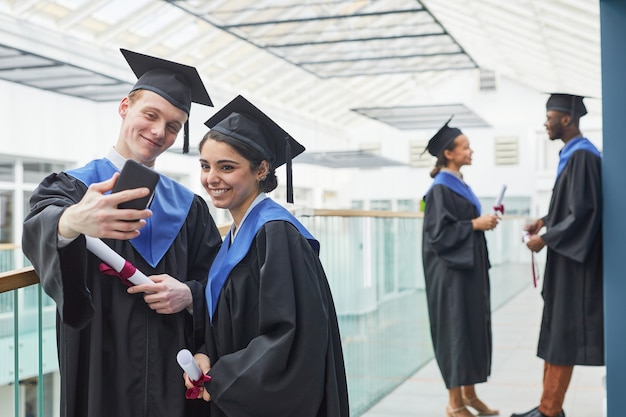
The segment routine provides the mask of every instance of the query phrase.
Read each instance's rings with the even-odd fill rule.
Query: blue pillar
[[[623,168],[626,156],[626,136],[624,121],[626,117],[626,49],[623,44],[626,37],[626,2],[622,0],[600,0],[602,84],[603,130],[603,178],[604,212],[603,221],[605,300],[605,336],[607,375],[607,417],[624,416],[624,394],[626,390],[626,293],[626,211],[626,175]]]

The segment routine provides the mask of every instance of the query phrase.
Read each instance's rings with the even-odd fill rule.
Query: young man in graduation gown
[[[319,256],[319,243],[293,215],[266,195],[277,186],[275,167],[287,164],[287,201],[293,202],[290,180],[291,158],[303,152],[304,148],[272,120],[243,97],[239,95],[205,123],[212,129],[200,143],[200,159],[202,183],[216,207],[230,210],[234,222],[211,268],[206,293],[210,321],[207,326],[206,346],[196,358],[201,358],[201,368],[211,379],[202,386],[202,398],[211,402],[211,417],[349,417],[348,394],[340,334],[332,296]]]
[[[583,136],[579,128],[579,119],[587,113],[582,97],[568,94],[552,94],[547,101],[547,119],[545,125],[550,140],[562,139],[564,146],[561,151],[556,179],[547,215],[526,227],[531,236],[527,243],[528,249],[537,252],[547,245],[547,254],[543,288],[544,307],[537,355],[544,360],[544,378],[542,396],[538,407],[525,413],[512,415],[512,417],[539,417],[565,416],[562,406],[571,377],[574,365],[604,366],[603,319],[602,224],[601,155],[594,145]],[[545,225],[545,234],[538,234]]]
[[[194,415],[180,387],[180,371],[175,356],[182,347],[194,347],[203,336],[205,315],[204,288],[208,271],[222,241],[204,200],[173,180],[161,175],[149,210],[118,209],[117,204],[148,194],[146,187],[109,194],[126,159],[131,159],[153,168],[157,157],[173,145],[180,129],[187,125],[191,102],[212,105],[195,68],[128,51],[121,51],[139,79],[129,94],[120,101],[119,112],[122,121],[118,140],[105,158],[92,161],[83,167],[47,176],[33,193],[23,230],[23,249],[39,276],[44,289],[57,304],[57,338],[61,384],[61,417],[157,416],[180,417]],[[129,287],[120,279],[101,272],[101,260],[87,251],[85,236],[100,238],[116,252],[155,282]]]

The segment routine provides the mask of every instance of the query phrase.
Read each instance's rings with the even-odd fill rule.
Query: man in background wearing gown
[[[562,139],[564,146],[561,151],[556,180],[549,207],[548,215],[529,224],[526,229],[531,235],[527,243],[529,249],[536,253],[547,245],[547,254],[543,288],[544,307],[537,354],[544,362],[543,391],[539,406],[525,413],[512,415],[512,417],[542,417],[565,416],[562,406],[571,377],[574,365],[604,366],[603,321],[602,226],[601,155],[594,145],[583,136],[579,128],[579,119],[587,113],[582,97],[568,94],[552,94],[546,103],[547,117],[545,124],[550,140]],[[545,225],[546,231],[541,235],[537,234]]]
[[[121,51],[139,79],[129,94],[121,100],[118,111],[122,121],[118,139],[105,158],[95,160],[82,167],[48,176],[33,193],[23,231],[23,249],[39,276],[44,289],[57,303],[57,338],[61,384],[61,417],[157,416],[178,417],[200,415],[199,405],[185,400],[176,354],[183,347],[193,348],[202,341],[206,312],[204,289],[210,265],[222,241],[204,199],[162,174],[149,210],[117,209],[119,203],[147,195],[147,187],[109,194],[125,161],[131,159],[153,169],[157,157],[173,145],[180,130],[185,127],[185,150],[188,146],[187,123],[192,102],[213,105],[195,68],[128,51]],[[128,287],[119,279],[100,272],[101,261],[87,251],[85,236],[100,238],[116,252],[151,278],[154,283]]]

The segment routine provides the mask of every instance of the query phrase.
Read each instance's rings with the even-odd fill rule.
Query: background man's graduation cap
[[[189,116],[192,102],[213,107],[212,102],[196,68],[190,66],[135,52],[124,49],[120,50],[138,79],[131,91],[140,90],[149,90],[159,95],[176,107],[182,110]],[[187,153],[189,148],[189,128],[187,120],[184,126],[184,136],[183,153]]]
[[[455,127],[449,127],[448,125],[454,116],[453,114],[448,120],[436,133],[429,141],[427,146],[422,154],[427,151],[433,156],[437,157],[453,142],[455,138],[462,134],[461,130]]]
[[[546,111],[555,110],[571,115],[572,118],[579,118],[587,114],[587,110],[583,102],[584,96],[582,96],[564,93],[551,93],[546,103]]]
[[[275,169],[286,163],[287,177],[287,201],[293,204],[292,166],[292,158],[303,152],[305,148],[275,122],[241,95],[238,95],[204,123],[209,128],[240,141],[257,149],[271,165]]]

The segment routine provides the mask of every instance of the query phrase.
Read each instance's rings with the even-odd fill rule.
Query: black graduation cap
[[[547,101],[546,106],[546,111],[554,110],[563,112],[569,114],[573,117],[579,118],[587,114],[587,110],[583,102],[584,96],[575,95],[563,93],[551,93]]]
[[[209,128],[247,144],[259,150],[275,169],[286,163],[287,177],[287,201],[293,204],[292,166],[292,158],[303,152],[305,148],[275,122],[241,95],[239,95],[208,119],[205,123]]]
[[[437,132],[434,136],[430,139],[426,148],[422,153],[422,154],[428,151],[432,156],[438,157],[443,150],[447,148],[455,138],[462,134],[461,130],[455,127],[449,127],[448,125],[454,116],[453,114],[448,120]]]
[[[120,50],[138,79],[130,92],[141,89],[148,90],[160,95],[173,105],[182,110],[189,116],[192,102],[209,106],[214,106],[196,68],[190,66],[127,50],[121,48]],[[189,147],[189,127],[187,121],[184,126],[184,136],[183,153],[188,153]]]

